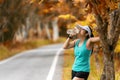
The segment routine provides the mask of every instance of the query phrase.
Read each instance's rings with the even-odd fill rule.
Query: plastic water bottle
[[[73,35],[75,35],[79,33],[79,30],[76,28],[72,28],[74,29],[69,29],[67,30],[67,34],[75,36]]]

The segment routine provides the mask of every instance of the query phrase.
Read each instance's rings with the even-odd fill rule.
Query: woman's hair
[[[91,36],[90,37],[88,34],[87,39],[91,37],[94,37],[91,27],[89,25],[89,28],[91,32]],[[88,33],[87,30],[86,32]]]

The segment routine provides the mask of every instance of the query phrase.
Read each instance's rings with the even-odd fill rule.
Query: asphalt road
[[[4,60],[0,62],[0,80],[62,80],[62,74],[63,58],[63,49],[61,49],[62,45],[63,44],[55,44],[57,45],[52,45],[46,46],[32,50],[26,51],[12,57],[8,59]]]

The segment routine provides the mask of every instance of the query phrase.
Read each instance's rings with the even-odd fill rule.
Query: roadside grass
[[[100,77],[102,73],[103,65],[103,60],[102,62],[103,58],[101,54],[98,54],[99,66],[97,66],[95,59],[95,54],[93,53],[91,57],[91,61],[90,66],[91,64],[91,70],[88,80],[100,80]],[[71,80],[71,71],[72,65],[74,60],[73,49],[68,49],[70,50],[65,50],[64,54],[64,58],[63,73],[63,79],[61,80]],[[120,65],[120,61],[116,59],[115,62],[115,80],[120,80],[120,71],[119,67]]]
[[[69,49],[71,50],[65,50],[64,54],[64,58],[63,71],[63,79],[61,80],[71,80],[71,70],[74,58],[73,49]]]
[[[8,57],[10,54],[8,53],[10,53],[8,49],[4,46],[2,46],[4,45],[0,46],[0,60],[1,60]]]
[[[93,53],[90,59],[91,59],[90,62],[91,69],[90,74],[88,80],[100,80],[100,77],[102,73],[103,65],[103,60],[102,62],[103,58],[101,56],[103,55],[97,55],[98,61],[97,63],[95,59],[95,54]]]
[[[10,45],[8,48],[3,45],[0,45],[0,60],[2,60],[12,56],[26,50],[37,48],[42,46],[51,44],[62,43],[65,41],[65,38],[62,37],[60,38],[56,41],[55,42],[51,40],[39,39],[37,39],[33,38],[35,39],[30,39],[24,42],[18,43],[20,42]]]

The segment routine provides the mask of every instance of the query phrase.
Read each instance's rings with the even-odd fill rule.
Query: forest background
[[[10,57],[24,50],[32,49],[38,47],[45,45],[56,43],[63,43],[67,37],[66,30],[72,28],[78,23],[82,25],[89,25],[92,29],[95,36],[101,35],[99,33],[98,27],[98,23],[96,19],[95,15],[99,13],[102,15],[101,18],[106,20],[107,10],[109,13],[109,14],[116,10],[120,7],[120,1],[118,0],[100,0],[102,1],[97,0],[0,0],[0,60],[2,60]],[[100,43],[96,43],[94,50],[94,53],[91,58],[91,65],[92,65],[91,69],[91,73],[89,79],[90,80],[100,80],[100,77],[102,73],[104,65],[103,60],[103,50],[101,47],[105,45],[100,45]],[[67,80],[70,79],[71,74],[67,74],[71,72],[71,67],[73,60],[74,56],[73,55],[73,51],[72,49],[70,50],[66,50],[64,56],[64,57],[63,80]],[[120,68],[119,70],[120,62],[120,38],[115,40],[117,40],[117,44],[115,47],[114,52],[114,57],[115,65],[114,63],[115,68],[115,80],[120,80]],[[93,8],[94,3],[99,6],[97,7],[99,11],[95,11],[94,6]],[[105,10],[104,11],[105,6],[103,6],[107,4],[110,7]],[[108,27],[107,29],[109,30],[112,28]],[[120,28],[119,31],[116,32],[120,32]],[[67,60],[72,59],[69,61]],[[106,3],[106,4],[104,4],[102,3]],[[114,80],[114,79],[110,79],[113,80]]]

